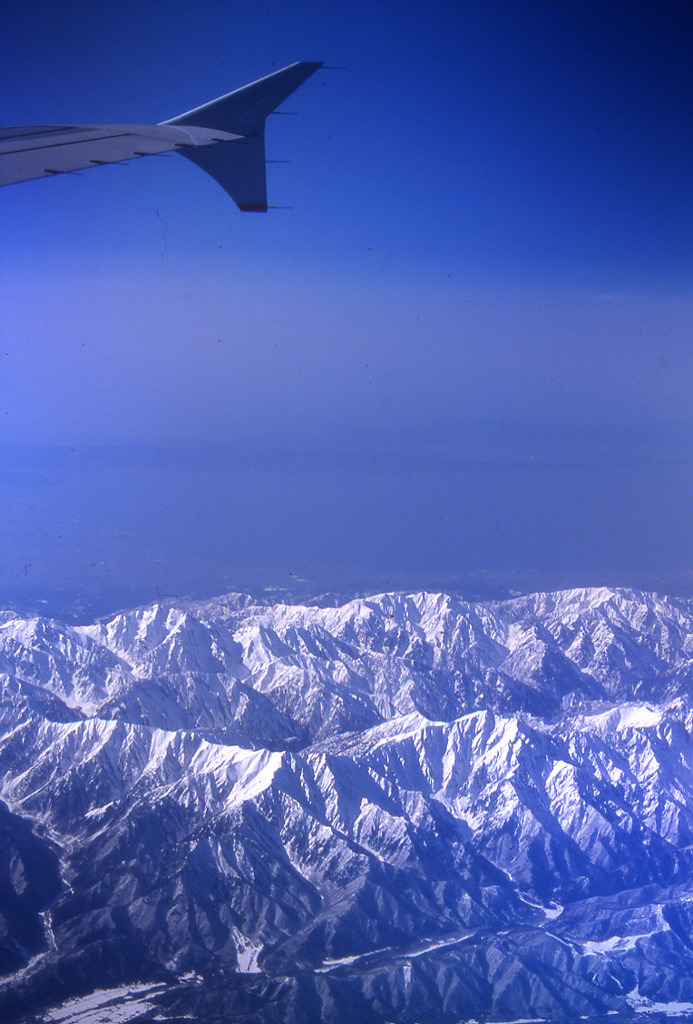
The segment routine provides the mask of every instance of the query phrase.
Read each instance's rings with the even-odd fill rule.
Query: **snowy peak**
[[[216,601],[192,607],[158,604],[128,612],[92,626],[72,628],[46,620],[7,618],[0,625],[0,669],[24,683],[44,688],[78,712],[174,728],[201,729],[218,738],[234,725],[236,740],[243,740],[243,722],[266,717],[270,742],[290,745],[368,728],[395,715],[417,711],[428,718],[451,721],[475,709],[490,707],[508,713],[523,711],[548,720],[562,713],[561,709],[595,701],[671,700],[690,693],[693,651],[693,610],[689,602],[605,589],[532,596],[495,604],[472,605],[445,594],[386,594],[332,608]],[[263,742],[254,725],[245,734],[250,746]]]
[[[8,853],[0,857],[1,1013],[3,1020],[48,992],[82,993],[86,982],[105,990],[137,981],[160,1019],[206,1018],[222,1004],[233,1016],[356,1024],[417,1019],[421,1005],[441,1019],[575,1018],[693,1001],[693,956],[689,939],[693,902],[693,604],[631,591],[581,590],[475,605],[445,593],[383,594],[333,607],[260,603],[234,595],[209,602],[159,604],[74,629],[53,621],[0,615],[0,824]]]

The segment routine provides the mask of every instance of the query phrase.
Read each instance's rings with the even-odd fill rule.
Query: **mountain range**
[[[205,602],[165,601],[80,626],[0,611],[0,1016],[3,1021],[178,1020],[360,1024],[598,1018],[693,1013],[693,601],[648,593],[593,589],[533,595],[500,602],[471,603],[443,593],[384,594],[346,602],[278,603],[235,593]]]

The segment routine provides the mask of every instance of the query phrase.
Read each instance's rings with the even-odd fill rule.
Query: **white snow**
[[[407,961],[421,957],[433,951],[455,946],[476,933],[472,930],[451,936],[428,941],[423,943],[418,943],[410,949],[402,949],[402,947],[386,947],[351,956],[323,960],[322,966],[315,969],[315,973],[326,973],[337,968],[354,964],[387,954],[399,960]]]
[[[654,1002],[638,994],[629,994],[626,998],[628,1002],[636,1012],[645,1013],[659,1013],[669,1016],[676,1016],[684,1014],[693,1014],[693,1003],[687,1002],[671,1002],[667,1003],[659,1002]]]
[[[426,898],[450,930],[487,912],[495,930],[476,934],[485,951],[499,934],[511,946],[520,921],[604,962],[643,955],[644,940],[665,928],[653,916],[652,906],[685,905],[693,889],[681,871],[636,901],[653,851],[667,844],[674,860],[693,831],[693,713],[688,681],[693,675],[693,604],[604,589],[567,592],[474,606],[440,594],[382,595],[332,608],[227,602],[151,606],[77,631],[46,620],[5,619],[1,629],[0,793],[10,808],[60,851],[64,879],[74,881],[74,851],[124,849],[122,889],[136,891],[128,841],[144,866],[171,858],[175,874],[162,882],[155,871],[146,897],[127,903],[135,928],[149,929],[169,899],[173,918],[171,963],[196,963],[180,956],[195,928],[227,936],[231,919],[239,971],[257,974],[266,947],[298,926],[314,944],[313,912],[323,935],[331,935],[339,915],[382,931],[375,942],[386,944],[412,923],[407,885],[425,878]],[[120,1023],[148,1010],[156,986],[99,991],[54,1009],[46,1019],[64,1024]],[[406,962],[466,940],[464,935],[416,941],[357,956],[347,944],[338,960],[315,958],[321,973],[376,956]],[[108,922],[111,874],[84,860],[79,869],[105,903],[94,910]],[[474,857],[484,857],[502,884],[467,885]],[[183,887],[199,871],[200,892],[224,893],[202,911]],[[566,913],[548,894],[585,893],[584,920],[575,902]],[[688,1013],[688,1004],[657,1004],[631,997],[639,1010]],[[595,877],[615,879],[610,897],[595,896]],[[392,883],[384,888],[369,866],[378,864]],[[578,935],[613,935],[581,942],[569,933],[572,920]],[[538,912],[517,914],[516,897]],[[51,946],[50,914],[44,911],[46,945]]]
[[[640,935],[631,935],[623,937],[617,936],[612,936],[606,940],[598,941],[589,940],[580,943],[585,954],[595,954],[604,955],[615,952],[622,952],[634,949],[639,939],[646,938],[652,933]]]
[[[663,715],[663,711],[653,709],[645,704],[640,706],[631,706],[625,709],[620,712],[620,720],[618,726],[619,730],[631,728],[636,729],[643,729],[655,726],[661,722]]]
[[[96,991],[86,996],[65,1002],[59,1007],[48,1011],[44,1018],[46,1022],[61,1022],[61,1024],[124,1024],[152,1008],[154,1004],[150,1000],[152,996],[165,990],[165,985],[133,985],[128,987],[123,987]]]

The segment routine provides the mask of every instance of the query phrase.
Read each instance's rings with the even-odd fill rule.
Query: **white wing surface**
[[[265,118],[322,64],[315,62],[299,62],[179,116],[157,125],[97,124],[26,126],[0,129],[0,186],[170,151],[180,152],[207,172],[230,194],[241,210],[259,212],[267,211],[266,176],[264,140]]]

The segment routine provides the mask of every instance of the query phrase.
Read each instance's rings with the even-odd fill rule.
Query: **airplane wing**
[[[134,125],[130,124],[27,126],[0,129],[0,186],[170,151],[179,152],[202,168],[219,183],[243,211],[263,212],[267,210],[265,149],[264,144],[265,118],[323,64],[319,62],[299,62],[158,125]]]

